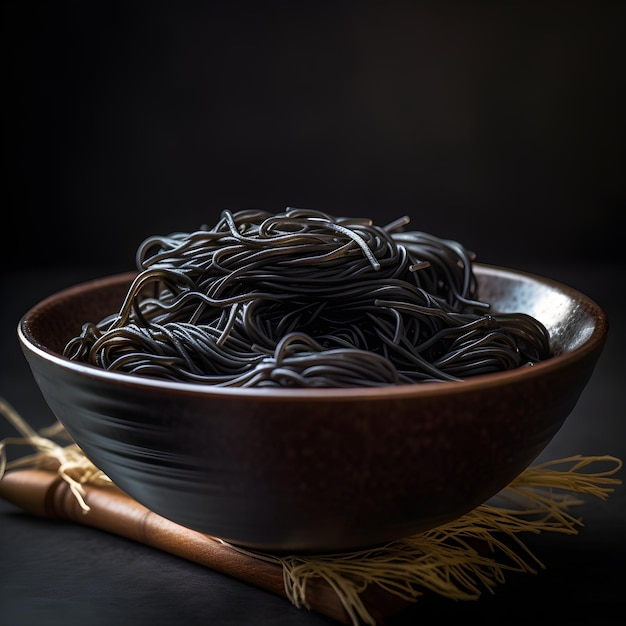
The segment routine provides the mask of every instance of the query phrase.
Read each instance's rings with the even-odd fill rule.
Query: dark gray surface
[[[37,215],[37,225],[23,235],[26,246],[18,261],[35,269],[46,258],[69,264],[88,258],[125,270],[127,260],[144,236],[214,224],[222,209],[306,207],[343,215],[375,218],[381,224],[409,214],[414,228],[461,241],[486,263],[512,265],[519,249],[532,258],[620,258],[624,215],[624,2],[486,2],[380,0],[212,1],[78,3],[65,0],[3,1],[4,87],[4,117],[6,232],[20,232],[25,215]]]
[[[48,521],[30,517],[3,500],[0,504],[0,625],[5,626],[49,625],[54,626],[107,626],[119,623],[136,625],[279,624],[297,626],[334,623],[323,616],[293,607],[286,600],[184,560],[104,532],[60,521]],[[429,594],[388,621],[389,625],[450,623],[513,624],[567,624],[616,623],[626,604],[623,592],[623,566],[626,555],[626,489],[622,485],[605,501],[589,498],[573,512],[585,522],[577,537],[544,534],[525,538],[525,542],[546,567],[535,574],[511,574],[493,595],[486,592],[477,602],[453,602]],[[607,312],[611,323],[608,342],[591,380],[570,417],[541,457],[547,460],[573,455],[613,455],[626,460],[626,413],[624,351],[626,345],[623,326],[624,304],[620,287],[626,274],[623,266],[527,267],[523,267],[569,284],[595,299]],[[18,346],[15,330],[19,316],[46,295],[81,280],[99,276],[97,269],[6,273],[2,274],[3,292],[13,294],[2,308],[0,322],[2,353],[0,376],[0,394],[34,427],[47,426],[53,419],[40,396]],[[0,424],[0,438],[16,434],[4,420]],[[11,448],[13,458],[25,452]]]

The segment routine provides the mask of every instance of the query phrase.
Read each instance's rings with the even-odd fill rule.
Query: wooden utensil
[[[109,486],[84,485],[86,502],[90,508],[89,512],[84,511],[66,483],[56,472],[39,469],[26,469],[7,472],[0,481],[0,496],[31,514],[46,518],[60,518],[113,533],[197,563],[275,594],[286,598],[282,565],[256,558],[214,538],[179,525],[147,509],[113,485]],[[352,624],[353,620],[345,609],[335,591],[322,579],[309,579],[305,596],[309,608],[343,624]],[[372,584],[361,596],[364,605],[377,623],[382,623],[386,617],[400,610],[408,602]]]

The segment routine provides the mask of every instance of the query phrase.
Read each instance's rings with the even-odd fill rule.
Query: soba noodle
[[[335,217],[319,211],[290,208],[276,215],[262,210],[224,211],[216,225],[191,232],[149,237],[137,248],[136,263],[139,271],[118,311],[95,323],[85,323],[80,334],[66,344],[64,356],[108,370],[149,377],[222,386],[257,387],[346,387],[409,384],[430,381],[458,381],[475,375],[511,369],[538,362],[550,356],[548,332],[538,320],[524,313],[497,313],[477,298],[477,284],[472,265],[475,257],[459,243],[422,232],[405,230],[407,217],[380,228],[369,220]]]

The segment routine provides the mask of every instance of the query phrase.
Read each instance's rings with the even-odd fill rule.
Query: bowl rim
[[[307,401],[396,399],[408,397],[432,397],[440,394],[442,390],[451,395],[487,389],[538,377],[578,362],[594,351],[600,351],[606,340],[608,332],[608,316],[595,300],[573,287],[553,279],[531,272],[487,263],[474,263],[473,267],[479,276],[489,276],[505,275],[527,281],[536,282],[561,292],[568,297],[577,301],[593,319],[595,323],[589,336],[572,350],[555,355],[531,366],[524,366],[510,370],[472,376],[460,381],[438,381],[371,387],[314,388],[252,387],[223,387],[206,384],[142,377],[136,375],[109,371],[90,365],[70,360],[35,341],[29,330],[30,321],[48,306],[62,298],[70,298],[88,288],[104,287],[125,280],[129,281],[138,274],[136,270],[113,274],[81,282],[55,292],[36,303],[22,315],[17,326],[18,339],[23,350],[42,360],[84,377],[137,388],[166,390],[175,393],[217,397],[228,397],[239,396],[261,401],[280,399],[302,399]]]

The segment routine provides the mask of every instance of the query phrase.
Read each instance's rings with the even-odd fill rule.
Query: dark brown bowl
[[[509,269],[477,264],[479,295],[501,312],[522,311],[542,320],[550,332],[554,356],[533,366],[451,382],[365,388],[319,389],[225,388],[159,380],[109,372],[62,358],[63,347],[85,321],[96,321],[118,309],[134,274],[117,275],[74,286],[45,299],[25,314],[18,326],[19,339],[36,381],[52,411],[89,458],[125,492],[155,512],[178,523],[242,546],[263,550],[301,552],[340,551],[375,545],[416,533],[457,518],[492,497],[533,462],[562,426],[589,380],[605,343],[608,327],[606,316],[599,306],[580,292],[548,279]]]

